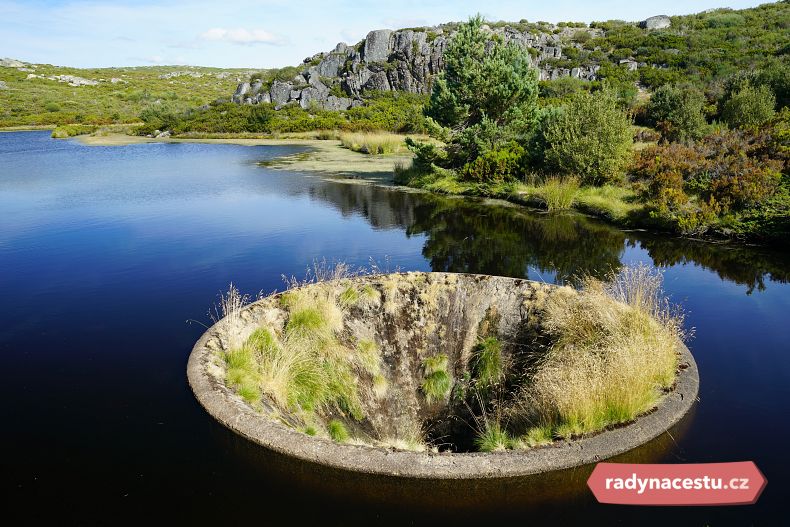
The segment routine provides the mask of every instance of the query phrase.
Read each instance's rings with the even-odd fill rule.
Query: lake
[[[523,523],[544,514],[562,522],[665,524],[775,523],[786,516],[783,499],[790,494],[788,443],[790,424],[790,255],[759,248],[699,242],[640,232],[626,232],[575,213],[542,213],[504,204],[441,197],[312,174],[266,168],[258,163],[305,150],[304,146],[240,146],[224,144],[160,143],[99,147],[49,138],[49,132],[0,133],[0,370],[2,374],[2,480],[12,513],[28,522],[52,518],[64,523],[160,522],[171,515],[180,522],[331,524],[471,522],[505,520]],[[474,485],[434,485],[417,482],[379,486],[378,482],[282,460],[221,427],[198,405],[187,384],[185,369],[191,347],[210,322],[207,312],[231,281],[250,295],[284,288],[281,274],[301,276],[312,261],[324,259],[365,266],[373,259],[382,269],[486,273],[562,283],[582,274],[601,276],[623,264],[644,262],[664,270],[666,291],[687,310],[686,322],[696,335],[689,345],[701,372],[700,400],[692,414],[667,434],[617,459],[675,463],[755,460],[770,483],[756,506],[711,508],[641,508],[598,505],[584,484],[592,466],[536,478]]]

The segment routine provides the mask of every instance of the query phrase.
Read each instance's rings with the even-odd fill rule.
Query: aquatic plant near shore
[[[548,177],[543,184],[536,189],[537,193],[545,202],[547,210],[570,209],[572,205],[577,192],[579,189],[579,182],[578,178],[569,176],[564,178],[556,177]]]
[[[343,147],[358,152],[368,154],[391,154],[400,152],[406,150],[404,140],[404,136],[397,134],[381,132],[377,133],[355,133],[346,132],[338,134],[338,137]]]

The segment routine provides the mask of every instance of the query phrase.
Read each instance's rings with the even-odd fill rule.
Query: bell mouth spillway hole
[[[309,284],[263,299],[230,314],[217,325],[206,345],[214,354],[209,373],[262,415],[300,432],[340,442],[415,451],[469,452],[535,448],[559,438],[569,439],[629,421],[637,415],[651,410],[662,395],[670,391],[678,365],[678,348],[669,353],[662,370],[653,373],[654,399],[640,402],[638,408],[607,408],[605,416],[590,420],[562,418],[562,395],[537,392],[534,386],[543,384],[556,391],[558,381],[576,386],[594,380],[590,375],[608,375],[597,362],[575,377],[555,372],[558,343],[566,336],[557,332],[557,314],[547,317],[557,306],[578,311],[580,294],[571,288],[500,277],[430,273],[400,273],[340,279]],[[668,333],[649,342],[666,346],[675,336],[652,318],[632,313],[634,308],[612,299],[606,308],[641,328]],[[586,320],[592,331],[611,332],[611,328],[598,328],[596,320]],[[617,351],[634,365],[633,350]],[[545,397],[557,399],[547,412]]]

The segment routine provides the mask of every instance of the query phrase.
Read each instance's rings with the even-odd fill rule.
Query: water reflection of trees
[[[529,268],[555,276],[559,282],[584,274],[600,276],[612,269],[617,269],[626,244],[640,244],[657,265],[666,266],[689,263],[710,269],[723,279],[747,286],[749,292],[764,289],[767,281],[790,282],[790,255],[736,244],[714,244],[641,233],[628,233],[577,214],[544,214],[513,206],[403,191],[379,186],[322,181],[306,190],[312,198],[330,204],[346,215],[360,214],[378,229],[404,229],[408,236],[425,235],[424,255],[436,271],[469,272],[514,276],[528,276]]]
[[[625,238],[622,232],[600,224],[595,224],[578,215],[538,214],[510,206],[483,204],[465,200],[451,200],[429,196],[415,209],[415,223],[407,228],[407,234],[424,233],[428,238],[422,251],[435,271],[472,272],[510,276],[528,276],[528,267],[536,268],[540,273],[553,273],[559,282],[586,274],[599,276],[619,267]]]
[[[543,273],[554,274],[559,282],[584,274],[601,275],[618,266],[625,239],[623,232],[576,215],[539,214],[517,207],[401,191],[368,185],[331,183],[310,189],[309,196],[332,204],[345,215],[356,213],[363,215],[375,228],[403,228],[408,235],[427,235],[423,253],[435,271],[467,272],[523,277],[528,275],[528,268],[532,267]]]
[[[785,283],[790,282],[790,254],[736,244],[719,244],[657,236],[644,236],[639,241],[657,266],[670,266],[682,264],[691,264],[711,270],[724,280],[747,286],[747,294],[751,294],[756,289],[760,291],[764,290],[766,281]]]

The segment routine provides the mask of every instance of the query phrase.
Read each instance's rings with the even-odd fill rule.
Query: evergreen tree
[[[521,142],[526,138],[535,122],[538,95],[537,72],[526,49],[514,43],[504,44],[499,36],[489,37],[482,29],[482,17],[476,16],[459,26],[458,32],[449,44],[444,55],[445,71],[437,78],[425,114],[444,129],[444,134],[447,139],[447,161],[449,165],[458,167],[512,141]]]

